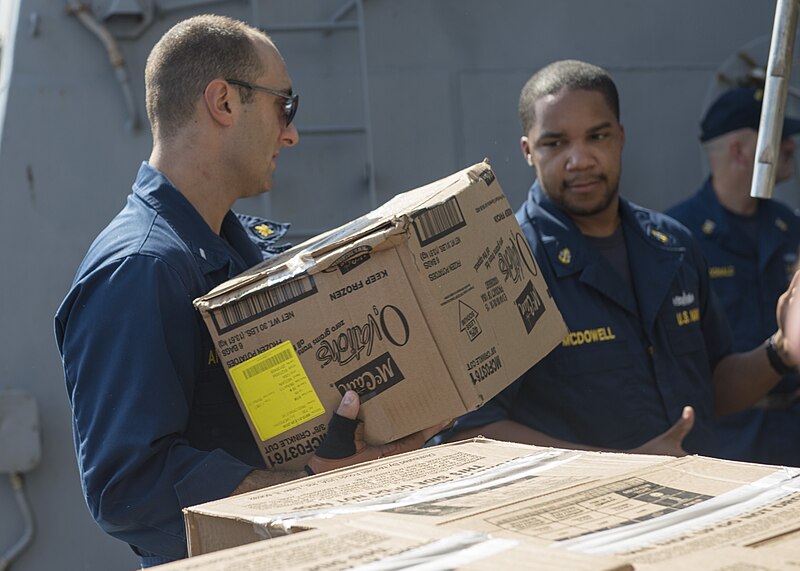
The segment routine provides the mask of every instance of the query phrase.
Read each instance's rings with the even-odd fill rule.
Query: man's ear
[[[739,167],[747,167],[750,163],[749,158],[745,156],[743,142],[738,139],[733,139],[729,144],[727,151],[729,157],[732,164],[734,164]]]
[[[234,89],[226,82],[220,79],[215,79],[207,85],[203,95],[203,100],[205,107],[208,112],[210,117],[217,123],[223,126],[230,126],[233,121],[233,109],[237,107],[238,99],[234,97]]]
[[[532,157],[532,151],[530,142],[527,136],[521,136],[520,143],[523,156],[529,166],[533,167],[534,165]]]

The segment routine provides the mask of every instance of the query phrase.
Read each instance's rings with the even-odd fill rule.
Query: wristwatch
[[[797,372],[797,366],[790,366],[785,363],[781,357],[774,343],[774,336],[770,336],[767,341],[766,350],[768,359],[771,366],[775,372],[781,375]]]

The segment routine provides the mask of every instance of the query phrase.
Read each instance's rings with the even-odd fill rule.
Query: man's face
[[[795,164],[794,161],[794,155],[796,147],[796,143],[792,137],[787,137],[782,140],[779,149],[778,163],[776,169],[776,182],[780,182],[790,179],[794,173]]]
[[[588,218],[617,207],[619,182],[621,170],[621,155],[624,142],[624,131],[602,94],[596,91],[563,89],[559,93],[540,98],[535,104],[535,121],[528,134],[521,139],[522,150],[528,164],[534,167],[544,192],[553,203],[573,218],[580,217]]]
[[[242,106],[243,111],[236,152],[240,163],[240,174],[244,179],[241,184],[242,197],[253,195],[268,191],[272,188],[273,175],[277,167],[277,159],[282,148],[296,145],[300,137],[294,123],[287,125],[282,107],[285,100],[275,95],[259,91],[255,91],[251,102]],[[286,93],[292,93],[292,86],[284,63],[276,48],[264,41],[259,41],[259,51],[266,71],[252,83]]]
[[[786,137],[781,140],[779,148],[778,161],[775,169],[776,183],[782,182],[791,178],[794,173],[794,154],[796,145],[792,137]],[[746,161],[748,171],[745,176],[752,179],[753,171],[755,166],[758,134],[756,130],[752,129],[746,129],[741,131],[740,142],[741,140],[741,151]]]

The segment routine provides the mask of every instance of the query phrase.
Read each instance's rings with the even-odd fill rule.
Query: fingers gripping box
[[[483,162],[429,185],[398,195],[373,212],[297,246],[227,282],[196,301],[268,468],[301,468],[324,436],[329,419],[346,390],[354,389],[361,397],[366,442],[374,444],[386,443],[477,408],[501,391],[555,347],[568,333],[519,226],[488,162]]]

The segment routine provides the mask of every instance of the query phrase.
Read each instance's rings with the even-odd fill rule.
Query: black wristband
[[[780,356],[774,344],[773,337],[771,336],[767,339],[766,350],[768,359],[771,366],[775,372],[783,376],[797,371],[797,367],[786,365]]]
[[[356,428],[360,422],[358,419],[349,419],[334,412],[327,429],[327,434],[318,447],[315,452],[318,457],[328,459],[339,459],[348,457],[356,453],[354,438]]]

